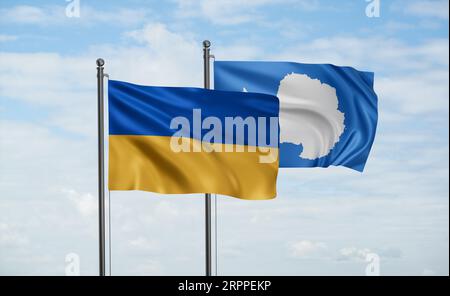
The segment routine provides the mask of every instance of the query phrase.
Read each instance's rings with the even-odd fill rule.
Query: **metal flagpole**
[[[99,58],[96,62],[97,66],[98,108],[98,175],[99,211],[99,276],[105,276],[105,270],[106,272],[105,263],[105,192],[104,183],[105,179],[104,166],[104,66],[105,63],[103,59]]]
[[[212,276],[212,251],[211,218],[211,213],[212,209],[211,204],[211,194],[206,192],[205,197],[205,240],[206,246],[205,250],[206,256],[206,276]],[[210,89],[210,46],[211,44],[209,40],[204,40],[203,42],[204,74],[204,89]]]

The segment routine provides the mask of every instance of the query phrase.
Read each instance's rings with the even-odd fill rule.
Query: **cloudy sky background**
[[[67,253],[79,254],[82,275],[97,275],[97,220],[96,57],[106,59],[106,71],[112,78],[141,84],[179,86],[202,86],[202,39],[211,39],[217,60],[277,60],[345,65],[376,72],[375,88],[379,97],[379,123],[377,135],[365,172],[361,174],[344,168],[280,170],[277,200],[252,202],[218,196],[218,273],[222,275],[364,275],[366,254],[372,252],[381,256],[381,275],[449,275],[449,116],[448,1],[404,0],[381,1],[380,18],[368,18],[365,13],[367,3],[363,0],[345,1],[315,0],[233,0],[107,1],[81,0],[80,17],[67,18],[65,0],[32,1],[0,0],[0,275],[64,275]],[[112,274],[119,275],[200,275],[204,273],[204,208],[202,195],[166,196],[140,192],[112,192]]]

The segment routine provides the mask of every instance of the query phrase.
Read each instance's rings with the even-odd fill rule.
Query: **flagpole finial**
[[[96,61],[97,66],[100,67],[104,66],[105,62],[102,58],[98,58]]]
[[[211,42],[208,40],[204,40],[203,43],[203,47],[205,48],[209,48],[211,46]]]

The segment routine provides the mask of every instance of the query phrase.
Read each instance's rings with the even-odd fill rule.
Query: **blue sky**
[[[73,252],[79,255],[82,274],[97,274],[96,175],[96,120],[95,59],[100,56],[106,59],[106,71],[115,79],[152,85],[202,86],[201,40],[212,40],[212,53],[220,60],[275,60],[346,65],[375,72],[375,88],[379,97],[379,123],[377,136],[364,173],[360,174],[344,168],[281,170],[278,183],[278,198],[268,202],[248,202],[220,196],[218,201],[218,274],[363,275],[367,264],[363,257],[370,251],[381,257],[381,275],[449,275],[448,142],[449,94],[448,1],[435,0],[381,1],[380,18],[368,18],[365,13],[367,1],[283,0],[224,1],[188,0],[156,1],[80,1],[80,17],[66,17],[66,1],[17,1],[1,0],[0,8],[0,274],[64,274],[66,254]],[[112,274],[203,274],[203,200],[201,196],[163,196],[140,192],[119,193],[112,192]]]

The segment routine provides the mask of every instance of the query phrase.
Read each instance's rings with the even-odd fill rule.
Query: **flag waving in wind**
[[[373,89],[374,79],[374,74],[369,72],[361,72],[349,67],[340,67],[328,64],[305,64],[285,62],[255,62],[215,61],[214,66],[214,89],[219,90],[265,93],[275,95],[280,99],[280,167],[327,167],[331,165],[342,165],[362,172],[366,162],[375,136],[377,121],[377,97]]]
[[[140,190],[171,194],[200,193],[216,193],[246,199],[268,199],[276,197],[276,181],[278,170],[278,151],[279,139],[278,124],[279,103],[277,97],[264,94],[208,90],[196,88],[141,86],[118,81],[110,80],[108,89],[109,93],[109,190]]]

